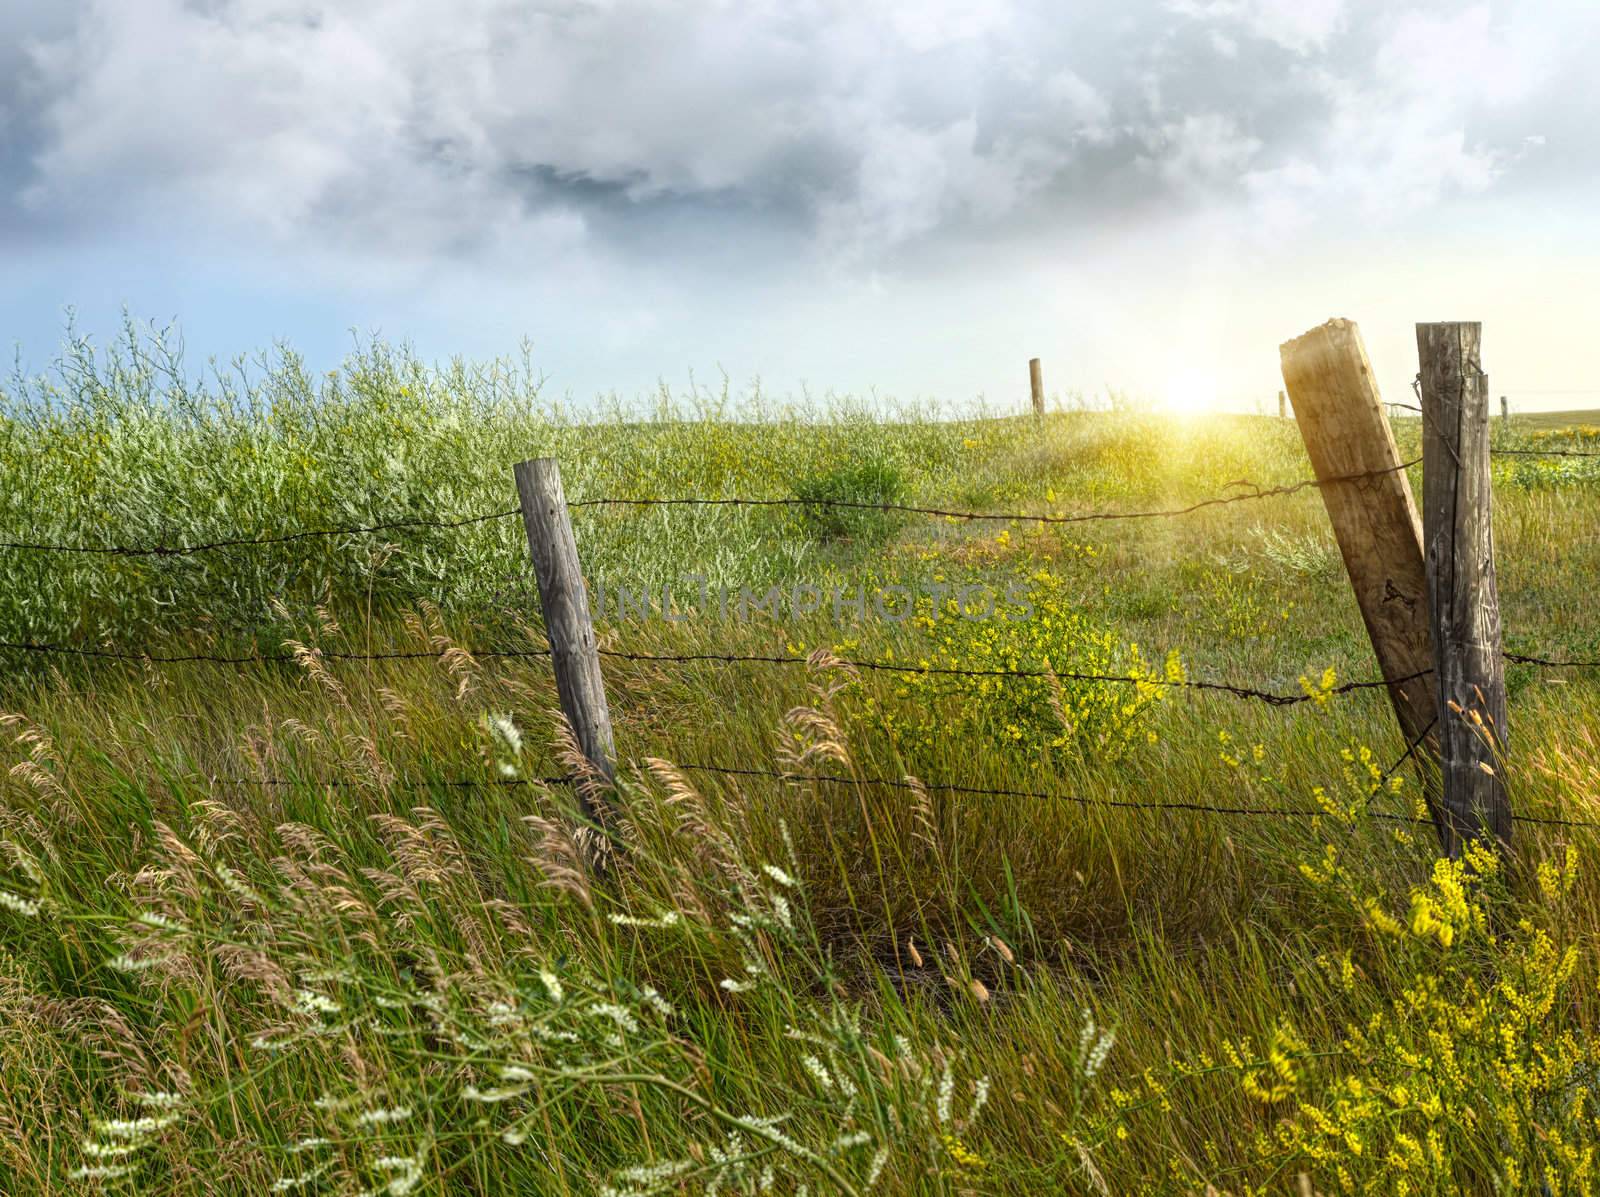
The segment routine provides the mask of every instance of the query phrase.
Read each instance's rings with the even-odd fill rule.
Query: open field
[[[1594,1186],[1600,841],[1593,826],[1519,823],[1514,861],[1437,862],[1413,775],[1382,691],[1328,692],[1376,672],[1318,493],[1309,489],[1158,518],[1043,525],[808,507],[577,507],[573,517],[590,582],[712,599],[680,622],[608,613],[601,647],[641,655],[775,655],[796,663],[605,659],[620,765],[618,849],[596,868],[578,844],[560,734],[548,661],[541,629],[515,517],[160,556],[1,549],[0,637],[9,642],[173,655],[289,654],[291,661],[152,663],[3,649],[6,774],[0,774],[0,1190],[9,1193],[1008,1193],[1591,1192]],[[1310,476],[1293,421],[1115,412],[941,423],[913,411],[793,410],[721,399],[583,423],[543,405],[525,373],[504,365],[434,371],[380,346],[315,379],[290,358],[201,392],[149,344],[108,363],[77,351],[50,381],[8,385],[0,431],[0,524],[6,540],[123,549],[498,513],[514,508],[513,461],[557,456],[571,502],[620,497],[824,498],[1028,514],[1166,510]],[[1503,457],[1495,461],[1497,563],[1508,650],[1555,658],[1600,659],[1600,457]],[[1513,667],[1508,782],[1519,815],[1598,821],[1600,670]],[[969,619],[932,600],[905,621],[778,609],[722,616],[717,591],[904,585],[920,595],[962,581],[1027,598],[1028,618]],[[1599,449],[1600,430],[1516,418],[1502,447]],[[1139,684],[860,670],[829,659],[963,670],[1028,668],[1135,678]],[[1187,678],[1310,698],[1288,706],[1165,684]],[[1404,458],[1416,457],[1416,422],[1395,422]]]

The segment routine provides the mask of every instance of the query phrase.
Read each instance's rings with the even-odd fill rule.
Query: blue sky
[[[1579,0],[1476,4],[1306,0],[766,2],[403,0],[9,0],[0,16],[0,336],[37,369],[56,351],[67,306],[98,340],[113,332],[122,313],[181,325],[193,361],[290,342],[320,367],[337,361],[355,330],[408,340],[427,358],[508,354],[527,336],[554,393],[635,397],[667,382],[762,379],[768,393],[833,390],[1008,407],[1025,399],[1027,357],[1041,356],[1050,390],[1119,388],[1241,407],[1274,401],[1278,344],[1334,314],[1360,321],[1388,397],[1407,398],[1417,320],[1483,319],[1490,384],[1524,407],[1600,406],[1600,370],[1585,363],[1600,282],[1597,22]]]

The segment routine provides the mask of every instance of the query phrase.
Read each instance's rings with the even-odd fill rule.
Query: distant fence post
[[[1435,687],[1428,675],[1433,666],[1427,599],[1428,589],[1418,514],[1360,333],[1354,321],[1333,320],[1280,347],[1283,379],[1364,621],[1401,730],[1409,744],[1419,744],[1430,735],[1436,719]],[[1435,777],[1424,767],[1424,788],[1441,840],[1445,837]]]
[[[1510,845],[1512,826],[1511,810],[1502,775],[1502,756],[1507,734],[1507,704],[1492,536],[1488,386],[1480,365],[1481,324],[1474,322],[1417,324],[1424,437],[1424,535],[1440,725],[1444,807],[1450,835],[1445,847],[1456,856],[1464,843],[1491,833],[1502,845]]]
[[[1030,380],[1033,410],[1036,418],[1042,417],[1044,413],[1044,393],[1041,363],[1039,358],[1034,358],[1029,361]]]
[[[1509,426],[1509,412],[1508,399],[1503,394],[1500,398],[1500,406],[1503,426]]]
[[[1278,413],[1280,419],[1286,418],[1287,414],[1286,405],[1286,393],[1281,389],[1278,393]]]
[[[557,461],[551,457],[516,463],[514,473],[550,647],[560,706],[585,757],[608,782],[615,781],[614,742],[595,635],[584,582]],[[583,814],[600,822],[602,815],[584,784],[577,787]]]

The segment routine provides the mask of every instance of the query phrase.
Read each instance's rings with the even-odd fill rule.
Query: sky
[[[1600,295],[1600,24],[1587,0],[1482,3],[1345,0],[561,0],[5,0],[0,6],[0,337],[34,371],[57,353],[70,307],[79,330],[104,343],[123,314],[181,328],[191,364],[289,343],[322,369],[370,335],[408,342],[427,360],[514,354],[525,337],[552,393],[583,404],[608,393],[630,403],[658,387],[761,385],[767,395],[848,394],[1010,410],[1027,404],[1027,359],[1038,356],[1053,397],[1126,392],[1189,407],[1276,408],[1279,344],[1335,315],[1360,323],[1386,399],[1409,400],[1417,321],[1481,319],[1490,389],[1522,409],[1600,406],[1600,367],[1587,362]]]

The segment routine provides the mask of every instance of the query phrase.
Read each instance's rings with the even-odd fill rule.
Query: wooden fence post
[[[1502,421],[1503,426],[1509,426],[1509,412],[1508,399],[1503,394],[1500,398],[1500,402]]]
[[[1036,418],[1042,417],[1044,413],[1044,390],[1042,380],[1042,372],[1040,359],[1034,358],[1029,360],[1029,369],[1033,409]]]
[[[1278,391],[1278,410],[1280,419],[1286,418],[1287,413],[1286,408],[1286,396],[1284,390]]]
[[[1435,688],[1429,673],[1433,666],[1427,602],[1428,590],[1417,510],[1359,331],[1353,321],[1333,320],[1280,347],[1283,379],[1364,621],[1398,721],[1408,744],[1418,745],[1430,736],[1436,720]],[[1424,791],[1441,837],[1445,838],[1435,775],[1423,767]]]
[[[585,757],[610,784],[615,778],[613,735],[588,600],[557,461],[551,457],[516,463],[514,473],[540,598],[561,708]],[[603,821],[589,788],[580,783],[577,788],[583,813],[592,820]]]
[[[1511,808],[1501,773],[1507,730],[1507,710],[1501,628],[1493,555],[1487,378],[1480,366],[1481,324],[1474,322],[1417,324],[1424,437],[1424,534],[1440,731],[1444,807],[1450,836],[1445,847],[1456,856],[1466,842],[1490,835],[1508,847],[1512,830]]]

